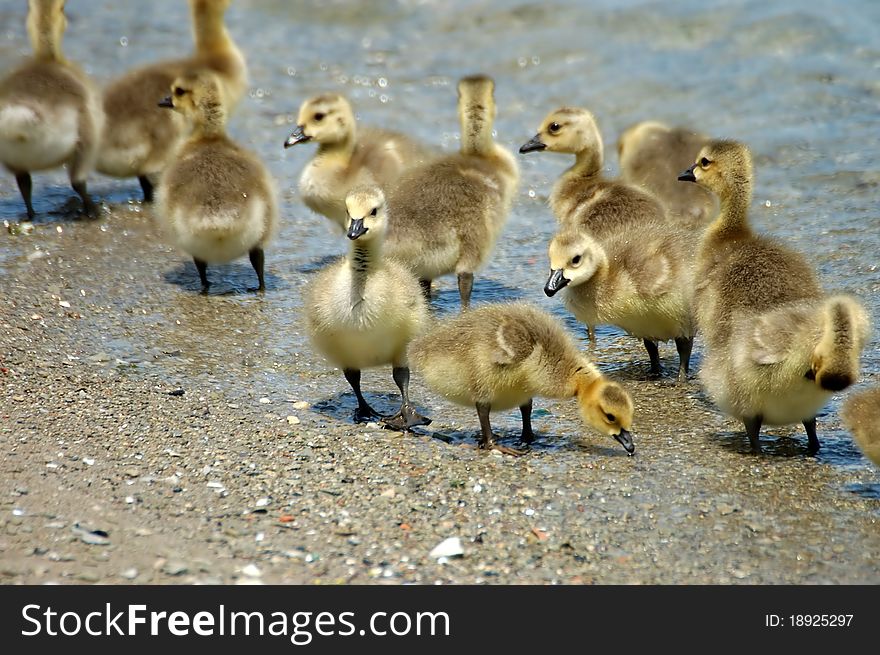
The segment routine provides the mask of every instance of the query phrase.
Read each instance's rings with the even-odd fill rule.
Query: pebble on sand
[[[464,555],[464,552],[460,537],[450,537],[440,543],[429,553],[429,557],[436,559],[454,557],[460,557]]]

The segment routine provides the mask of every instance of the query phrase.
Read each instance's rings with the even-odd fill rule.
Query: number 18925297
[[[850,627],[854,614],[793,614],[788,616],[789,622],[789,626],[794,627]]]

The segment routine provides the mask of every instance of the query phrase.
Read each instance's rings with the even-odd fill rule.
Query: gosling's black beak
[[[347,233],[348,239],[355,240],[364,234],[369,230],[364,225],[364,219],[362,218],[356,219],[352,218]]]
[[[304,127],[300,124],[292,133],[284,143],[284,148],[288,148],[296,145],[299,143],[303,143],[308,141],[312,138],[304,134]]]
[[[631,433],[625,429],[621,428],[620,434],[614,435],[614,437],[624,448],[629,456],[633,456],[635,451],[635,446]]]
[[[551,270],[550,275],[545,285],[544,290],[545,294],[549,297],[553,296],[570,282],[564,275],[563,269]]]
[[[697,166],[697,163],[692,166],[684,171],[676,178],[680,181],[697,182],[696,178],[694,174],[694,171]]]
[[[535,151],[541,151],[547,148],[546,144],[542,142],[540,138],[540,134],[536,134],[534,137],[520,147],[519,152],[523,154]]]
[[[158,107],[167,108],[173,108],[174,107],[171,96],[167,96],[158,103]]]

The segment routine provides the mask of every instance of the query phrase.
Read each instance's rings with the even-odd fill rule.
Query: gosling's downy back
[[[880,467],[880,387],[875,386],[852,396],[844,405],[841,415],[846,426],[865,455],[869,459],[876,465]]]

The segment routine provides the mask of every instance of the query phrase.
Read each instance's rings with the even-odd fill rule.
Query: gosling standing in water
[[[684,227],[703,229],[718,212],[718,203],[716,197],[706,189],[695,185],[682,185],[675,180],[679,172],[694,162],[700,150],[708,141],[708,137],[683,127],[672,127],[656,121],[645,121],[630,127],[621,134],[617,144],[621,180],[644,189],[658,198],[666,208],[670,219]]]
[[[621,180],[608,180],[603,173],[604,149],[603,142],[593,114],[586,109],[563,107],[552,112],[543,120],[537,134],[520,148],[520,153],[547,151],[576,155],[575,163],[563,173],[553,187],[549,201],[557,221],[563,226],[573,225],[588,231],[593,236],[601,240],[607,232],[649,221],[667,222],[666,210],[656,197]]]
[[[61,46],[67,22],[64,12],[64,0],[30,0],[27,21],[27,29],[34,55],[0,81],[0,162],[14,175],[26,208],[27,220],[34,220],[31,172],[53,169],[63,165],[67,167],[72,188],[81,198],[85,214],[91,218],[98,218],[98,209],[87,190],[87,178],[94,165],[103,116],[97,94],[91,82],[81,70],[64,57]]]
[[[131,71],[108,85],[103,94],[103,105],[106,118],[96,169],[103,174],[120,178],[137,177],[142,189],[144,202],[153,202],[155,181],[171,160],[176,149],[186,136],[186,125],[181,115],[157,107],[157,98],[164,98],[175,78],[192,71],[209,70],[217,74],[223,94],[224,107],[230,110],[239,102],[247,86],[247,71],[244,57],[232,39],[225,25],[224,16],[231,0],[189,0],[195,49],[194,54],[188,58],[160,62]]]
[[[391,364],[393,378],[402,394],[401,408],[395,415],[383,418],[385,426],[404,431],[432,422],[418,413],[410,402],[408,390],[410,375],[406,354],[407,345],[427,324],[428,308],[416,278],[401,264],[382,255],[388,219],[385,197],[379,187],[361,187],[350,191],[345,200],[350,219],[347,235],[352,242],[349,256],[321,271],[307,289],[306,320],[309,337],[315,348],[342,369],[358,400],[354,418],[357,423],[381,416],[367,403],[360,389],[361,369]]]
[[[458,84],[458,111],[461,128],[461,145],[459,153],[443,157],[406,172],[390,192],[389,247],[401,261],[410,266],[427,292],[433,278],[452,273],[457,273],[462,311],[469,307],[475,272],[484,265],[506,220],[519,179],[518,167],[512,154],[494,141],[492,132],[496,111],[493,79],[478,75],[464,78]]]
[[[632,229],[621,229],[607,235],[601,243],[582,230],[570,227],[557,234],[549,245],[550,275],[544,288],[546,295],[551,296],[562,290],[565,306],[581,321],[588,325],[612,324],[641,339],[650,357],[652,377],[662,375],[657,341],[674,340],[679,354],[678,382],[686,383],[696,324],[691,313],[694,255],[687,233],[669,224],[648,221],[638,227],[638,236],[634,237]]]
[[[299,182],[300,193],[304,203],[315,212],[324,215],[345,231],[349,225],[344,201],[348,192],[355,187],[374,184],[387,191],[396,181],[404,170],[428,161],[433,155],[430,149],[402,134],[370,127],[358,128],[351,105],[343,96],[336,94],[324,94],[307,99],[300,108],[297,128],[284,143],[285,148],[314,141],[319,145],[316,154],[303,170]]]
[[[761,452],[759,437],[762,424],[781,425],[802,422],[808,436],[810,453],[815,453],[820,447],[816,432],[816,415],[833,393],[845,389],[859,378],[860,356],[870,330],[865,309],[849,296],[828,296],[823,293],[811,267],[800,254],[752,231],[748,219],[753,184],[752,157],[747,147],[734,141],[712,141],[700,151],[696,163],[680,175],[679,180],[697,183],[714,192],[720,200],[720,214],[705,232],[697,258],[695,299],[697,325],[707,347],[700,375],[710,396],[724,412],[743,420],[753,453]]]
[[[842,417],[847,428],[854,437],[856,442],[866,457],[880,467],[880,387],[876,386],[859,393],[850,398],[843,407]]]
[[[269,173],[258,158],[229,139],[225,130],[227,116],[219,81],[214,74],[205,71],[182,76],[173,82],[170,95],[160,105],[181,113],[193,126],[192,133],[163,174],[157,198],[160,219],[171,243],[193,257],[205,294],[208,289],[207,264],[227,263],[247,253],[258,278],[258,291],[264,291],[264,248],[274,233],[278,220],[275,188]]]
[[[536,396],[555,398],[576,397],[584,422],[603,434],[614,437],[631,456],[635,449],[630,431],[634,408],[629,395],[620,385],[605,378],[577,348],[572,339],[550,315],[530,305],[517,303],[485,305],[445,321],[414,341],[410,347],[410,357],[431,388],[451,401],[463,405],[476,407],[481,427],[480,447],[517,455],[523,452],[497,445],[489,421],[490,411],[520,407],[523,422],[522,440],[528,445],[534,438],[531,423],[532,399]]]

